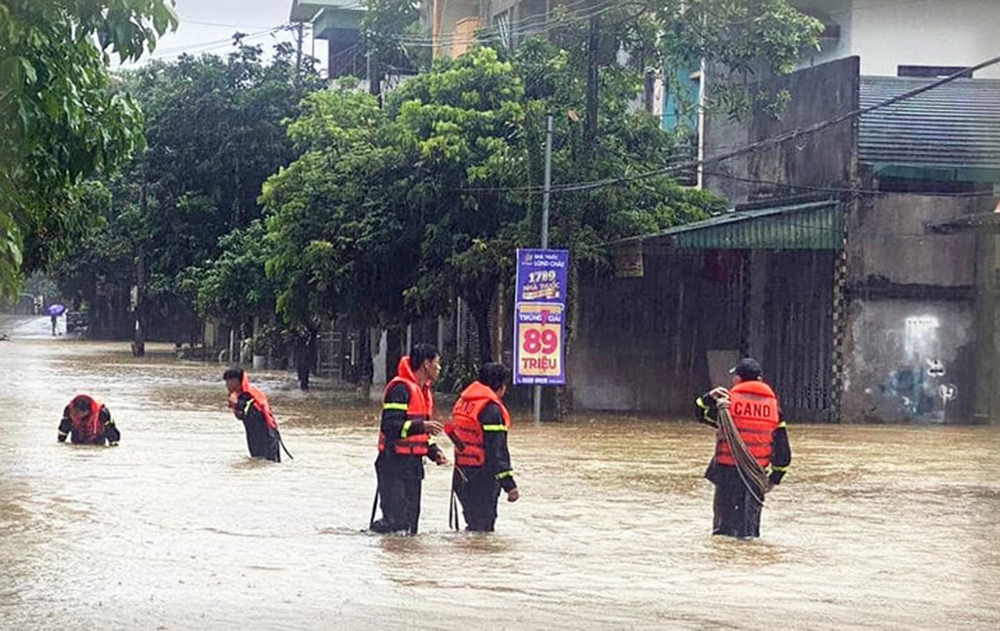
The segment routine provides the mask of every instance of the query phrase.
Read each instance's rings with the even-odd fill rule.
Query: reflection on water
[[[270,396],[295,459],[276,465],[248,460],[241,424],[227,412],[219,365],[176,361],[165,351],[137,361],[124,345],[45,339],[0,342],[0,553],[0,629],[171,628],[573,628],[826,628],[850,626],[884,628],[995,628],[999,617],[1000,433],[996,428],[792,426],[795,461],[788,481],[769,498],[759,541],[744,542],[710,537],[711,486],[701,478],[713,436],[700,425],[589,415],[542,427],[516,417],[510,443],[523,499],[513,505],[502,501],[496,535],[455,534],[446,528],[451,468],[428,467],[419,538],[365,534],[373,493],[377,406],[354,403],[346,393],[298,392],[284,373],[255,375]],[[106,401],[124,433],[121,448],[89,449],[56,444],[56,426],[64,403],[83,390]]]

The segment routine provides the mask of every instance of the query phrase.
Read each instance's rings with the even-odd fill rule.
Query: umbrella
[[[66,307],[61,304],[54,304],[49,306],[46,310],[46,315],[55,316],[61,315],[66,311]]]

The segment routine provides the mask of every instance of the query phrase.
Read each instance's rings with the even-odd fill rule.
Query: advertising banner
[[[517,285],[514,314],[515,353],[514,384],[559,385],[566,383],[564,346],[563,342],[567,291],[568,267],[568,250],[518,249],[517,254]]]

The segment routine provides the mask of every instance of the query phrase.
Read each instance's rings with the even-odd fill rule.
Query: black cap
[[[735,374],[745,381],[760,379],[762,372],[761,368],[758,362],[752,358],[747,357],[743,359],[728,372],[731,374]]]

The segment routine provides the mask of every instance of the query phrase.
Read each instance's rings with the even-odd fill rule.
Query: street
[[[51,629],[672,628],[996,628],[998,617],[1000,502],[1000,427],[789,425],[796,457],[785,483],[767,497],[760,541],[710,537],[712,488],[701,476],[713,446],[712,431],[687,419],[620,418],[589,414],[555,424],[534,425],[528,412],[515,410],[510,448],[523,494],[518,504],[502,502],[495,536],[452,534],[446,527],[451,468],[427,467],[420,536],[370,536],[365,529],[372,501],[378,409],[326,391],[300,393],[286,373],[251,374],[267,391],[294,459],[275,465],[248,459],[242,425],[227,411],[219,364],[176,361],[166,345],[152,345],[149,357],[133,359],[126,344],[45,338],[45,318],[36,337],[30,324],[0,347],[1,404],[0,440],[0,628]],[[122,432],[121,447],[101,449],[56,443],[56,429],[63,406],[78,392],[90,393],[107,403]]]

